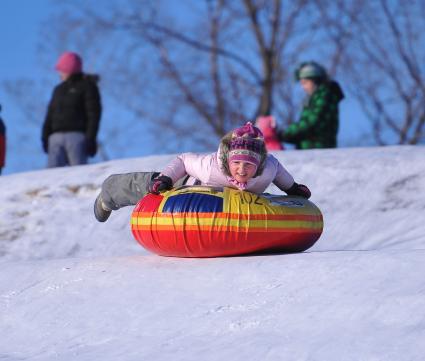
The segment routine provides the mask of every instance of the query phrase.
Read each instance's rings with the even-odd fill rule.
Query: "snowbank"
[[[299,182],[307,183],[313,191],[312,201],[321,208],[325,219],[324,234],[314,247],[303,254],[250,256],[208,259],[163,258],[146,252],[133,239],[129,226],[130,208],[114,212],[106,224],[97,223],[92,214],[92,205],[103,179],[113,173],[159,169],[173,157],[169,156],[122,160],[85,166],[17,174],[0,178],[0,335],[0,360],[9,360],[208,360],[422,360],[425,349],[422,341],[425,336],[425,228],[422,224],[425,206],[425,153],[423,147],[397,147],[279,152],[275,154]],[[268,191],[277,192],[273,185]]]

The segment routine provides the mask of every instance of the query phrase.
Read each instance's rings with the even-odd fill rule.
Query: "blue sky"
[[[2,0],[0,4],[0,34],[1,40],[0,75],[2,80],[6,78],[11,79],[16,76],[23,75],[32,76],[36,67],[36,59],[35,52],[39,26],[41,21],[48,15],[51,4],[51,0]]]
[[[48,69],[38,62],[36,47],[39,40],[41,23],[48,17],[54,6],[52,0],[0,0],[0,42],[1,46],[0,67],[0,84],[6,80],[11,81],[24,77],[36,81],[42,77],[52,79],[51,88],[59,81],[52,67]],[[7,163],[3,173],[8,174],[16,172],[44,168],[46,161],[46,155],[41,151],[40,134],[40,129],[43,119],[39,119],[39,124],[28,122],[19,106],[0,86],[0,103],[4,107],[1,115],[6,124],[8,132],[8,146]],[[341,120],[339,138],[340,146],[351,146],[355,142],[351,139],[357,139],[369,129],[359,106],[348,97],[341,104]],[[114,125],[113,119],[125,116],[115,104],[105,98],[103,123],[99,137],[102,138],[102,131],[109,132]],[[133,142],[119,157],[146,155],[141,153],[137,142]],[[97,156],[92,162],[101,161]],[[341,83],[344,89],[343,79],[338,79]]]
[[[0,44],[1,48],[0,65],[0,83],[14,80],[21,77],[37,79],[41,71],[40,66],[37,62],[36,47],[40,23],[48,16],[51,5],[50,0],[2,0],[0,4]],[[44,166],[45,160],[41,150],[39,155],[34,145],[24,153],[16,150],[26,148],[27,144],[23,144],[18,134],[22,134],[22,127],[28,127],[18,104],[9,96],[0,85],[0,103],[3,109],[0,115],[6,124],[7,130],[7,154],[6,165],[3,174],[9,174],[18,171],[37,169]],[[34,125],[31,131],[32,139],[23,138],[25,142],[35,145],[35,138],[39,142],[39,130]]]

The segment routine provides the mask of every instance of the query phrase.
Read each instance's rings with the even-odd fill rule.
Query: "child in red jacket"
[[[0,116],[0,175],[2,171],[2,169],[5,165],[6,149],[6,128]],[[1,110],[1,104],[0,106],[0,112]]]

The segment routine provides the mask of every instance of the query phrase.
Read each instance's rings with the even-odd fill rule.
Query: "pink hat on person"
[[[82,60],[80,56],[76,53],[72,52],[64,52],[59,58],[57,62],[55,67],[57,71],[67,74],[71,74],[80,73],[82,70]]]
[[[284,148],[282,144],[279,140],[277,133],[277,129],[276,121],[274,117],[270,115],[264,116],[259,116],[256,121],[256,126],[261,130],[263,134],[266,147],[268,151],[277,150],[283,150]]]
[[[234,130],[230,142],[228,158],[228,162],[237,161],[241,161],[253,164],[258,167],[263,156],[264,150],[264,140],[263,135],[259,128],[253,126],[251,122],[248,122],[247,124]]]

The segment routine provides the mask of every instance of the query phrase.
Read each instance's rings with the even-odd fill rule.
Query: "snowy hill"
[[[166,258],[150,254],[138,245],[131,235],[129,223],[131,207],[114,212],[106,224],[96,222],[92,213],[93,202],[104,179],[110,174],[143,170],[160,170],[173,156],[167,156],[120,160],[92,165],[9,175],[0,178],[0,360],[179,360],[422,360],[425,352],[425,228],[423,224],[425,209],[425,153],[423,147],[393,147],[279,152],[275,154],[298,181],[306,183],[313,192],[312,201],[322,209],[325,222],[324,233],[317,243],[305,253],[204,259]],[[277,193],[273,186],[267,191]]]

